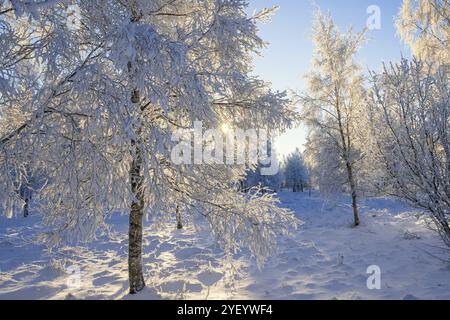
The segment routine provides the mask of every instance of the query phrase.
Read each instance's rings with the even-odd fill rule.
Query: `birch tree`
[[[308,183],[308,176],[306,167],[303,159],[303,155],[298,148],[294,152],[286,157],[284,165],[284,172],[285,182],[287,186],[291,187],[293,192],[303,192]]]
[[[359,159],[358,151],[354,143],[359,113],[364,100],[363,78],[360,71],[360,67],[354,62],[354,57],[360,47],[365,40],[364,33],[355,33],[351,30],[344,33],[340,32],[330,17],[317,13],[313,28],[315,49],[313,64],[314,71],[307,76],[308,90],[306,94],[300,96],[299,100],[302,106],[302,119],[313,130],[320,131],[327,135],[327,139],[331,139],[336,148],[337,156],[346,172],[346,182],[350,189],[355,226],[359,225],[357,181],[357,172],[355,172],[355,162]]]
[[[304,152],[305,160],[310,176],[310,183],[319,190],[321,195],[328,200],[336,200],[336,196],[346,191],[347,181],[347,175],[345,166],[340,155],[339,149],[335,142],[336,140],[324,132],[318,129],[310,131],[305,147],[306,147]]]
[[[245,179],[241,181],[240,185],[241,189],[247,192],[251,192],[255,187],[259,187],[262,191],[266,192],[270,192],[277,193],[280,189],[282,181],[279,162],[276,150],[269,140],[267,143],[267,151],[264,156],[265,157],[259,159],[258,163],[254,164],[253,168],[247,171]],[[267,174],[267,169],[272,168],[276,169],[272,174]]]
[[[446,244],[450,245],[449,212],[450,214],[449,197],[450,175],[449,128],[450,106],[448,80],[450,21],[449,1],[445,0],[422,1],[418,0],[405,0],[396,21],[397,28],[404,41],[410,46],[414,56],[411,62],[403,58],[399,63],[386,64],[380,74],[372,73],[372,85],[368,102],[367,128],[371,128],[366,134],[366,154],[371,158],[372,170],[381,173],[377,183],[385,193],[398,197],[429,213],[434,222],[435,228],[440,234]]]
[[[436,67],[440,64],[450,64],[450,4],[448,0],[405,0],[402,5],[400,12],[396,20],[396,25],[399,33],[406,44],[410,46],[413,53],[416,57],[430,61],[434,63]]]
[[[274,195],[256,193],[249,195],[237,192],[234,186],[244,177],[246,166],[212,164],[175,164],[170,157],[174,146],[173,135],[178,129],[190,129],[198,119],[208,128],[217,127],[223,122],[244,128],[266,127],[281,130],[287,128],[295,115],[285,93],[272,91],[262,80],[250,75],[252,55],[263,47],[265,43],[257,36],[257,22],[268,19],[273,10],[267,9],[250,16],[246,13],[247,2],[236,0],[156,0],[134,0],[24,1],[3,1],[1,11],[9,11],[4,20],[12,26],[17,15],[49,31],[44,47],[26,62],[32,65],[35,82],[31,87],[26,100],[15,103],[20,119],[2,109],[2,118],[12,125],[0,141],[0,197],[5,207],[20,200],[11,190],[19,176],[26,176],[25,167],[46,177],[46,183],[34,197],[38,210],[53,230],[47,234],[48,242],[57,244],[61,241],[89,241],[105,224],[105,216],[118,211],[129,211],[129,271],[130,293],[137,293],[145,287],[142,256],[143,218],[146,214],[162,219],[176,211],[202,214],[210,225],[213,234],[228,252],[234,252],[244,246],[250,248],[260,264],[274,249],[277,235],[286,231],[297,222],[292,213],[278,207]],[[67,6],[76,4],[80,13],[79,28],[72,28],[67,23]],[[22,62],[14,66],[14,72],[26,65]],[[45,37],[41,32],[33,42]],[[11,174],[13,167],[20,175]]]
[[[374,164],[381,165],[385,173],[385,192],[405,200],[414,206],[423,209],[430,214],[435,223],[436,229],[441,235],[446,244],[450,245],[450,136],[450,99],[448,79],[448,73],[442,69],[436,72],[434,66],[417,59],[410,62],[404,59],[400,63],[386,66],[382,74],[373,74],[371,95],[369,101],[369,121],[371,130],[368,134],[368,154],[372,155]]]

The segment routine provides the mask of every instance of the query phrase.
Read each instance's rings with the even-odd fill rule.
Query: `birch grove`
[[[304,153],[297,149],[285,161],[285,185],[297,192],[312,186],[328,199],[343,192],[350,195],[354,226],[360,225],[359,203],[362,196],[385,195],[399,198],[428,214],[434,223],[430,225],[450,247],[450,75],[450,17],[448,0],[405,0],[394,23],[401,38],[411,49],[412,57],[382,64],[382,70],[365,73],[355,59],[367,37],[366,31],[341,31],[330,16],[317,12],[313,24],[313,55],[311,72],[305,76],[306,90],[290,99],[285,91],[274,91],[269,83],[256,76],[253,67],[254,57],[267,46],[259,34],[258,25],[269,21],[277,8],[264,9],[249,15],[249,2],[245,0],[0,0],[0,209],[7,217],[37,215],[46,226],[44,234],[38,238],[50,246],[88,242],[109,229],[108,218],[114,214],[128,215],[128,266],[129,292],[134,295],[146,287],[143,247],[146,222],[166,223],[176,229],[186,229],[200,217],[208,223],[211,234],[229,256],[248,248],[260,267],[274,253],[278,238],[299,225],[299,221],[291,211],[280,204],[276,193],[282,186],[276,149],[271,139],[301,122],[308,132]],[[301,112],[296,111],[293,101],[297,102]],[[294,199],[306,200],[300,193]]]

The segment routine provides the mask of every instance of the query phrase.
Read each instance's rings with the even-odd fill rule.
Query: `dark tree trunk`
[[[143,227],[142,223],[144,212],[144,201],[143,186],[142,165],[143,165],[142,152],[137,146],[130,170],[131,188],[134,199],[133,199],[131,206],[131,210],[129,218],[129,258],[128,256],[129,273],[130,293],[134,294],[140,291],[145,287],[145,283],[143,275],[142,250],[142,243]]]
[[[143,156],[143,151],[139,141],[131,140],[131,147],[132,161],[130,169],[130,180],[133,199],[131,205],[129,220],[129,256],[128,258],[129,272],[130,294],[134,294],[140,292],[145,287],[145,283],[143,273],[142,248],[143,224],[144,209],[145,205],[144,194],[144,186],[143,167],[144,163]],[[133,104],[137,105],[140,101],[140,93],[137,89],[133,90],[131,100]],[[136,135],[139,137],[141,133],[140,127],[136,131]]]
[[[24,201],[23,211],[23,215],[25,218],[29,216],[29,198],[27,197],[24,199],[25,203]]]
[[[178,204],[176,207],[176,215],[177,225],[177,229],[179,229],[179,230],[183,228],[183,226],[181,218],[181,214]]]
[[[347,159],[347,169],[349,181],[351,192],[352,201],[352,205],[354,217],[354,225],[357,226],[360,224],[359,217],[357,202],[357,196],[355,180],[354,179],[352,167],[349,161]]]
[[[339,96],[337,93],[336,108],[337,114],[339,127],[339,131],[341,136],[343,152],[343,157],[345,161],[347,170],[348,178],[350,186],[352,200],[352,204],[354,219],[354,225],[357,226],[360,224],[358,211],[356,186],[355,179],[353,173],[353,169],[350,157],[351,143],[350,136],[349,123],[346,124],[346,133],[345,135],[344,126],[342,120],[340,108],[340,101]]]

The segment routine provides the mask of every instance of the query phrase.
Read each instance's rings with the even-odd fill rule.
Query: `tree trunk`
[[[176,215],[177,225],[177,229],[179,230],[183,228],[181,217],[181,213],[178,204],[176,207]]]
[[[134,198],[131,205],[131,210],[129,218],[129,255],[128,259],[129,269],[130,294],[134,294],[140,291],[145,287],[145,283],[143,275],[142,250],[142,240],[143,228],[142,223],[144,212],[144,204],[143,181],[142,170],[143,162],[142,151],[137,145],[130,171],[131,187],[132,193]],[[133,140],[132,145],[136,145]]]
[[[340,106],[339,91],[336,85],[336,102],[335,106],[337,114],[339,129],[340,136],[342,141],[343,155],[346,165],[348,176],[351,192],[353,213],[354,215],[354,225],[357,226],[360,224],[358,211],[356,185],[355,180],[353,174],[353,170],[350,158],[351,145],[349,125],[347,121],[346,130],[346,135],[342,121]]]
[[[25,200],[23,208],[23,215],[25,218],[28,217],[29,213],[29,198],[27,197],[25,197],[24,202]]]
[[[354,217],[354,223],[356,227],[360,224],[359,217],[357,202],[357,198],[356,185],[354,179],[353,173],[352,166],[348,160],[347,161],[346,163],[348,175],[351,192],[352,201],[352,205]]]
[[[145,287],[145,283],[143,273],[142,251],[143,219],[145,203],[144,196],[144,186],[143,167],[144,163],[143,158],[143,151],[138,141],[132,140],[131,143],[131,153],[133,157],[130,170],[130,177],[131,189],[133,197],[129,220],[129,256],[128,258],[129,272],[130,294],[134,294],[139,292]],[[133,91],[131,100],[133,104],[137,105],[140,101],[140,92],[136,89]],[[136,131],[136,135],[139,137],[141,133],[140,127]]]

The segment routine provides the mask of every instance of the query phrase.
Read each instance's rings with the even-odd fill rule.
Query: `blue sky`
[[[280,6],[270,23],[261,24],[259,35],[270,44],[263,52],[263,56],[255,59],[255,73],[265,80],[270,81],[274,89],[283,90],[290,89],[300,91],[306,89],[303,77],[310,70],[313,48],[311,37],[312,24],[315,8],[319,7],[323,13],[330,12],[342,31],[351,26],[357,31],[363,30],[370,15],[367,12],[367,8],[372,5],[379,6],[381,15],[381,30],[372,30],[368,33],[369,41],[360,52],[356,60],[366,69],[379,70],[383,61],[398,61],[402,54],[408,58],[409,52],[397,35],[394,25],[394,18],[398,13],[402,0],[300,0],[250,0],[250,12],[267,7]],[[289,131],[277,140],[276,147],[279,154],[284,155],[293,151],[298,147],[302,149],[306,136],[306,131],[303,126]]]

